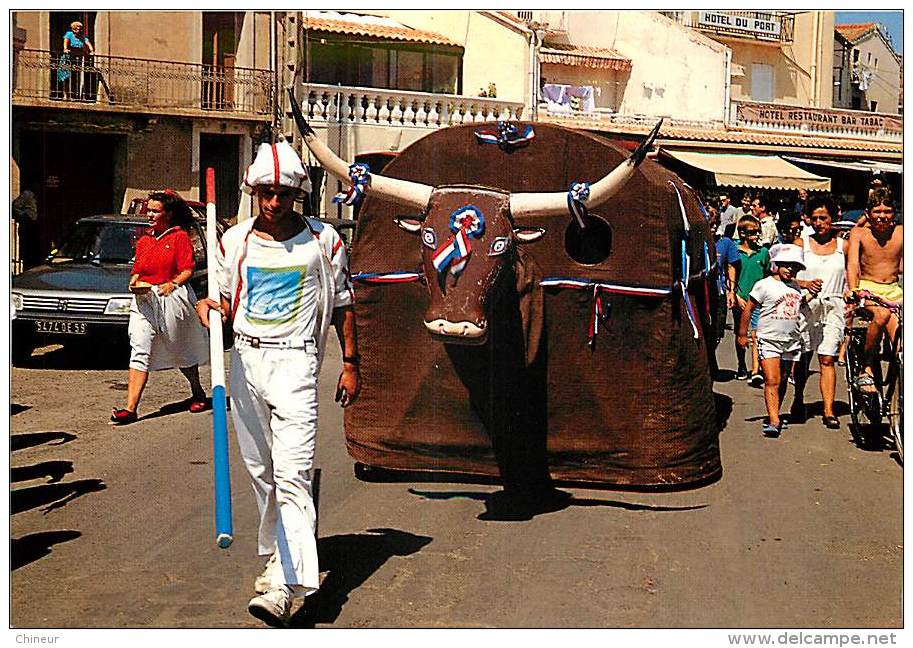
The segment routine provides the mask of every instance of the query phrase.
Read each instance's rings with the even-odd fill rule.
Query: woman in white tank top
[[[808,210],[814,233],[802,237],[806,269],[798,274],[799,285],[812,291],[817,287],[819,292],[809,303],[809,312],[805,329],[806,352],[798,366],[795,378],[796,396],[793,406],[794,414],[804,414],[804,390],[812,354],[817,352],[821,371],[820,386],[823,402],[823,423],[827,428],[839,429],[839,422],[834,414],[834,404],[836,388],[836,373],[835,362],[844,333],[845,319],[844,313],[845,303],[843,295],[847,287],[844,251],[844,241],[831,225],[838,212],[836,204],[828,195],[809,199]]]

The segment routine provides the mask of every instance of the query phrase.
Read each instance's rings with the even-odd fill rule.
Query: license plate
[[[73,335],[86,335],[86,325],[82,322],[78,322],[59,320],[36,320],[36,331],[40,333],[49,333]]]

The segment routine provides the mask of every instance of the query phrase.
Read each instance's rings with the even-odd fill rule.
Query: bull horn
[[[375,194],[384,199],[422,211],[426,209],[434,187],[423,184],[389,177],[372,173],[366,191]],[[288,88],[288,95],[294,119],[299,132],[306,146],[328,172],[345,183],[351,184],[349,173],[349,164],[340,158],[325,144],[320,140],[304,118],[299,105],[291,88]]]
[[[648,136],[628,158],[600,180],[591,185],[589,197],[585,204],[587,208],[594,209],[608,200],[620,190],[632,176],[634,171],[645,158],[658,134],[663,121],[661,118]],[[540,192],[538,193],[515,193],[511,195],[510,202],[511,213],[515,219],[524,217],[564,215],[568,214],[568,192]]]

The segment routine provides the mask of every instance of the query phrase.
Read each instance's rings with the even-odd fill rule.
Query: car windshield
[[[141,223],[83,221],[78,223],[72,233],[51,256],[51,262],[78,261],[85,261],[115,263],[131,263],[134,257],[136,242],[148,226]]]

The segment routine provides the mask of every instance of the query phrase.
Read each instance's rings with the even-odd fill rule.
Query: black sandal
[[[826,428],[831,429],[839,429],[840,425],[839,420],[834,416],[823,416],[822,421]]]

